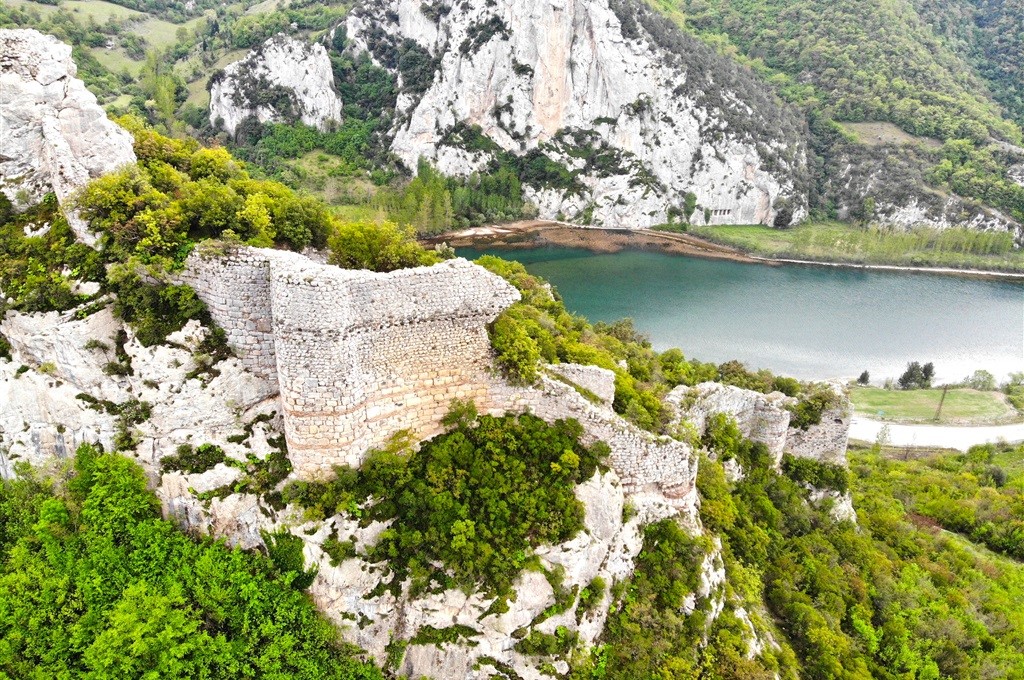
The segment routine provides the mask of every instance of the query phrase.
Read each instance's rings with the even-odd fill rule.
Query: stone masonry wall
[[[229,252],[222,258],[205,258],[196,251],[188,259],[182,281],[192,286],[206,304],[214,322],[225,330],[229,346],[236,352],[245,367],[257,375],[276,383],[277,371],[274,336],[272,327],[273,311],[270,290],[270,260],[250,249]]]
[[[576,418],[583,424],[589,440],[604,440],[612,450],[610,463],[630,491],[660,491],[691,516],[696,512],[696,461],[688,444],[643,432],[614,413],[609,403],[593,404],[568,385],[545,376],[536,387],[511,386],[495,373],[486,324],[520,297],[517,291],[500,277],[462,259],[384,274],[326,266],[294,253],[240,247],[220,257],[205,259],[198,253],[191,257],[184,278],[207,304],[215,321],[225,329],[231,345],[252,370],[276,372],[290,457],[297,476],[308,479],[330,474],[333,464],[358,465],[368,449],[381,446],[398,431],[407,430],[418,440],[436,435],[453,399],[472,399],[482,412],[530,411],[547,420]],[[591,378],[585,382],[610,401],[614,389],[610,372],[595,373],[590,367],[559,365],[560,371]]]
[[[819,424],[810,426],[807,430],[790,428],[785,448],[786,452],[798,457],[810,458],[824,462],[840,465],[847,465],[846,455],[851,421],[851,410],[844,398],[844,404],[840,407],[824,411]]]
[[[225,329],[231,346],[253,372],[273,372],[279,388],[290,455],[296,474],[307,479],[326,474],[337,464],[358,465],[368,449],[383,445],[396,432],[407,429],[417,440],[436,434],[453,398],[475,400],[481,408],[488,408],[492,363],[487,324],[520,296],[510,284],[480,267],[459,258],[433,267],[402,270],[387,274],[342,269],[317,263],[296,253],[240,247],[222,257],[205,259],[199,253],[191,257],[184,278],[207,304],[216,323]]]

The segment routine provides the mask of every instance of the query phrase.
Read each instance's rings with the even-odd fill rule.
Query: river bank
[[[425,239],[427,244],[446,243],[453,247],[469,247],[477,249],[505,248],[530,249],[551,246],[578,248],[601,254],[616,253],[628,249],[772,266],[788,265],[931,274],[983,279],[993,279],[1024,282],[1024,272],[1016,272],[937,266],[924,266],[881,264],[761,256],[749,253],[738,247],[716,242],[693,234],[646,229],[636,230],[587,227],[561,222],[531,220],[498,225],[490,225],[463,230]]]

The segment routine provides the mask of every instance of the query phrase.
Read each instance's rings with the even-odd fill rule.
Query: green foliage
[[[948,530],[957,532],[995,551],[1019,560],[1024,560],[1024,475],[1019,472],[1008,473],[1004,461],[1019,461],[1024,452],[1023,446],[985,444],[971,448],[967,454],[926,458],[922,460],[906,461],[883,460],[876,456],[869,459],[878,476],[879,491],[890,493],[900,500],[908,513],[928,518]]]
[[[0,200],[0,291],[13,302],[0,301],[0,309],[11,308],[26,312],[65,310],[80,304],[88,297],[72,293],[72,280],[104,282],[105,276],[100,255],[86,245],[76,242],[76,237],[59,209],[55,196],[49,193],[40,203],[16,214],[6,197]],[[50,228],[41,236],[26,236],[26,229],[39,230],[47,224]]]
[[[160,461],[161,472],[179,471],[189,474],[206,472],[219,464],[224,462],[226,458],[224,451],[218,446],[207,443],[194,448],[189,444],[183,444],[179,446],[175,454],[163,457]]]
[[[403,268],[435,264],[438,260],[436,254],[423,248],[416,241],[411,227],[403,227],[391,222],[376,223],[360,222],[339,224],[328,243],[331,253],[330,263],[351,269],[368,269],[379,272],[388,272]]]
[[[425,235],[436,234],[456,228],[465,228],[492,222],[501,222],[520,218],[531,214],[523,199],[520,181],[513,169],[496,161],[486,172],[473,173],[464,178],[444,177],[422,158],[418,165],[416,177],[400,190],[385,192],[377,198],[376,203],[398,222],[412,225],[418,234]]]
[[[807,430],[810,426],[820,424],[823,412],[838,406],[840,400],[838,395],[827,385],[821,384],[812,386],[806,393],[802,394],[796,404],[786,407],[791,412],[790,427]]]
[[[471,589],[479,586],[498,595],[507,596],[513,580],[526,563],[532,547],[566,541],[582,529],[583,509],[573,492],[573,486],[591,477],[608,448],[601,443],[586,447],[578,442],[583,428],[574,421],[559,421],[551,426],[533,415],[499,417],[482,416],[475,422],[460,421],[451,432],[422,444],[418,452],[404,452],[400,447],[372,452],[358,472],[340,467],[338,477],[327,483],[290,483],[283,498],[327,515],[337,512],[353,512],[367,520],[395,520],[368,552],[370,560],[385,562],[395,575],[394,585],[412,576],[414,592],[426,587],[432,579]],[[447,575],[435,572],[434,563],[442,564]]]
[[[336,567],[344,561],[357,555],[353,541],[341,541],[334,537],[330,537],[324,541],[320,548],[329,556],[331,566]]]
[[[310,570],[304,570],[303,540],[286,530],[281,530],[274,533],[260,532],[266,547],[268,556],[284,580],[297,590],[305,590],[312,584],[318,572],[316,567]]]
[[[162,283],[150,284],[144,283],[136,273],[126,268],[117,268],[111,272],[109,287],[117,296],[114,307],[115,314],[130,325],[141,344],[148,347],[165,342],[166,336],[179,330],[191,319],[209,322],[209,316],[205,305],[198,297],[193,289],[187,285]]]
[[[468,640],[470,645],[475,645],[471,638],[479,636],[479,632],[471,627],[460,624],[456,624],[448,627],[439,629],[429,625],[421,627],[407,643],[412,644],[432,644],[440,647],[446,644],[453,644],[458,643],[462,640]]]
[[[0,643],[0,673],[16,677],[267,677],[364,679],[381,678],[379,670],[354,658],[352,651],[339,644],[336,631],[294,587],[294,572],[283,573],[270,559],[209,541],[196,542],[159,517],[159,502],[146,487],[146,477],[136,463],[83,444],[76,456],[76,472],[63,493],[31,476],[0,482]]]
[[[501,314],[491,325],[489,331],[492,345],[497,355],[497,360],[507,378],[513,383],[526,385],[535,383],[539,377],[538,365],[541,357],[537,344],[519,323],[518,325],[511,314]]]
[[[697,589],[702,562],[712,546],[706,539],[692,537],[671,518],[648,526],[645,530],[643,548],[638,557],[634,574],[615,595],[601,641],[604,645],[601,654],[605,668],[605,678],[646,678],[659,677],[696,678],[696,660],[703,631],[703,616],[699,613],[688,617],[681,613],[684,598]]]
[[[571,631],[564,626],[557,626],[554,634],[545,633],[532,629],[528,636],[516,642],[514,646],[515,650],[523,654],[531,656],[567,656],[576,645],[578,640],[578,635],[577,631]]]
[[[922,366],[920,362],[914,361],[907,364],[907,368],[898,380],[898,384],[901,389],[925,389],[931,387],[931,379],[934,372],[934,365],[930,362]]]
[[[224,149],[201,149],[192,141],[172,140],[145,128],[136,120],[126,118],[119,121],[134,134],[138,164],[95,180],[82,193],[78,200],[82,215],[101,234],[106,257],[124,261],[135,255],[143,264],[158,264],[169,269],[180,266],[194,241],[206,238],[218,238],[228,231],[257,246],[283,245],[299,251],[308,245],[323,247],[332,226],[330,215],[322,204],[312,198],[298,195],[280,183],[255,179]]]
[[[845,466],[818,461],[813,459],[796,457],[785,453],[782,460],[782,472],[795,481],[809,484],[818,489],[831,489],[843,494],[849,490],[849,473]]]
[[[601,604],[607,589],[606,581],[601,576],[595,576],[593,580],[584,588],[580,591],[577,608],[577,619],[592,611]]]
[[[1021,127],[1004,118],[999,106],[991,99],[988,85],[994,84],[997,95],[1019,115],[1020,70],[1009,65],[1007,46],[1021,43],[1014,31],[995,37],[993,26],[1005,27],[1021,11],[1002,8],[1004,4],[959,0],[949,3],[932,0],[872,0],[866,4],[855,0],[803,0],[794,3],[775,0],[724,1],[662,0],[664,8],[683,10],[687,27],[724,53],[738,56],[774,85],[781,96],[807,110],[813,145],[819,153],[840,164],[851,146],[834,133],[833,120],[856,122],[888,121],[921,138],[934,138],[968,151],[971,161],[960,164],[946,157],[930,174],[929,181],[1002,209],[1020,219],[1024,214],[1024,191],[1009,178],[1006,171],[1015,161],[1000,157],[999,147],[989,145],[992,139],[1021,144]],[[828,211],[829,192],[825,175],[819,174],[822,187],[820,208]],[[853,216],[870,220],[869,205]],[[858,209],[871,196],[856,196],[854,205]],[[978,66],[987,83],[972,69],[970,62]],[[827,172],[834,172],[841,166],[832,164]]]

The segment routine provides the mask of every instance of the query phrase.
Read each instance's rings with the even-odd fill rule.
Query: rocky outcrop
[[[839,404],[823,411],[819,423],[804,428],[790,427],[791,413],[788,409],[797,403],[797,399],[778,392],[767,394],[719,383],[707,382],[693,387],[678,386],[667,395],[665,401],[676,409],[675,424],[687,423],[698,437],[705,432],[709,418],[716,414],[723,414],[732,418],[745,438],[765,444],[778,466],[785,453],[845,466],[852,410],[841,385],[830,385]]]
[[[156,478],[160,460],[183,444],[217,443],[243,461],[253,448],[230,443],[227,438],[240,433],[244,423],[261,413],[279,411],[274,386],[248,371],[234,358],[217,363],[216,374],[200,375],[194,352],[206,332],[194,321],[168,339],[172,344],[144,348],[113,316],[107,307],[78,320],[73,312],[24,315],[11,313],[0,324],[0,331],[10,342],[13,361],[0,361],[0,475],[11,476],[15,461],[24,460],[39,466],[72,455],[80,443],[99,442],[112,451],[118,433],[130,433],[136,444],[134,451],[138,459]],[[123,404],[136,405],[149,404],[148,416],[133,420],[122,419],[118,411]]]
[[[310,45],[279,33],[253,50],[243,59],[229,65],[210,79],[210,122],[233,135],[244,120],[251,117],[261,122],[300,122],[323,130],[342,119],[342,101],[334,89],[331,62],[324,47],[319,44]]]
[[[1018,243],[1024,243],[1024,227],[1009,216],[977,202],[931,188],[926,178],[927,171],[936,164],[933,155],[919,144],[887,145],[875,147],[848,143],[837,151],[826,169],[825,194],[835,206],[839,219],[855,219],[901,229],[923,227],[941,230],[956,227],[987,231],[1011,231]]]
[[[744,437],[766,445],[777,465],[781,459],[786,446],[791,414],[785,407],[796,401],[778,391],[767,395],[757,392],[719,383],[707,382],[693,387],[681,386],[674,388],[666,398],[666,402],[676,407],[677,421],[689,422],[699,435],[704,433],[709,418],[716,414],[724,414],[733,418]]]
[[[631,228],[652,226],[687,214],[695,224],[772,223],[785,205],[784,223],[804,215],[806,163],[801,121],[777,101],[752,75],[681,32],[667,19],[634,0],[467,0],[440,12],[419,0],[376,0],[351,13],[346,26],[351,50],[367,50],[382,64],[394,63],[393,52],[411,40],[430,53],[438,65],[428,88],[418,82],[422,94],[402,94],[391,150],[413,169],[421,156],[434,162],[443,173],[463,175],[483,167],[500,151],[522,156],[528,196],[538,205],[542,218],[559,216],[579,222]],[[554,177],[544,167],[553,161],[570,169],[572,179]],[[473,125],[491,141],[474,141]]]
[[[77,70],[71,56],[71,47],[50,36],[31,30],[0,29],[0,184],[0,190],[18,207],[25,207],[52,191],[62,204],[76,191],[92,179],[136,160],[130,134],[109,120],[94,96],[76,76]],[[95,238],[73,214],[67,214],[71,225],[82,240],[91,243]]]

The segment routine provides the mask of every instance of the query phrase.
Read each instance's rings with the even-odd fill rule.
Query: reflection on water
[[[805,266],[770,267],[636,251],[597,255],[581,249],[547,247],[528,250],[485,251],[525,263],[529,271],[554,283],[569,309],[597,322],[632,317],[638,329],[648,334],[657,350],[680,346],[687,356],[717,362],[738,358],[753,368],[760,367],[806,379],[851,378],[868,369],[874,382],[899,375],[909,360],[934,361],[937,381],[957,380],[981,367],[1003,380],[1009,372],[1024,371],[1024,284],[919,274]],[[486,252],[460,248],[458,254],[471,258]]]

